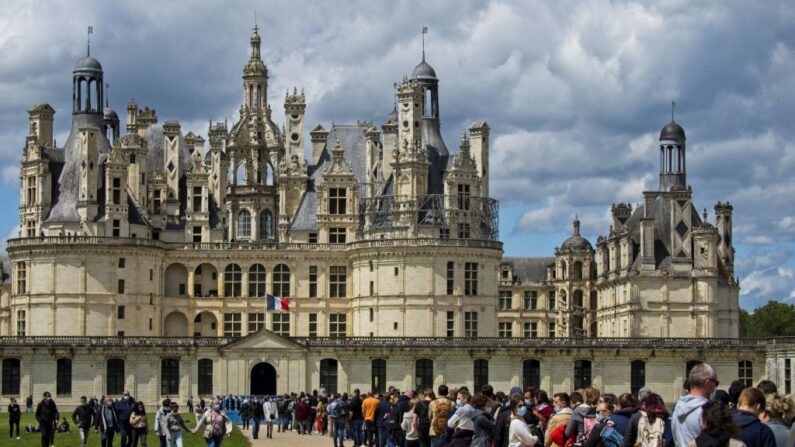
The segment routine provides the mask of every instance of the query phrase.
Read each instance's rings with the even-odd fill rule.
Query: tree
[[[782,303],[777,301],[770,301],[765,305],[758,308],[752,313],[742,310],[740,312],[740,337],[770,337],[795,336],[795,305]]]

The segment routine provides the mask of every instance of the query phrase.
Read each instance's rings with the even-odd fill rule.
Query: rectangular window
[[[119,237],[120,235],[120,220],[118,219],[113,219],[112,222],[112,236],[115,237]]]
[[[117,336],[120,337],[124,337],[125,335],[125,331],[117,331]]]
[[[635,360],[631,362],[631,384],[630,389],[632,394],[637,395],[640,389],[645,386],[645,362],[642,360]]]
[[[464,336],[474,338],[478,336],[478,312],[464,312]]]
[[[155,196],[153,200],[153,214],[160,214],[161,210],[161,200],[160,195],[158,191],[155,191]]]
[[[498,302],[499,310],[508,310],[512,309],[512,292],[510,291],[501,290],[499,293]]]
[[[27,179],[27,203],[26,201],[27,206],[33,206],[37,203],[36,184],[36,176],[28,176]]]
[[[121,178],[115,177],[112,180],[112,203],[115,205],[121,205]]]
[[[548,294],[548,298],[547,309],[550,310],[555,310],[556,308],[556,302],[555,291],[549,291]]]
[[[242,320],[241,313],[224,313],[224,337],[240,337],[242,330]]]
[[[202,242],[202,227],[200,226],[194,226],[192,232],[192,239],[194,243],[197,243]]]
[[[513,336],[512,333],[512,323],[510,322],[499,322],[498,325],[498,336],[502,338],[509,338]]]
[[[309,337],[317,337],[317,313],[310,313],[309,316],[308,332]]]
[[[345,337],[347,333],[347,315],[339,313],[333,313],[329,315],[329,337]]]
[[[125,319],[125,313],[126,309],[125,306],[121,305],[117,307],[117,319],[121,320]]]
[[[334,227],[329,229],[329,243],[336,244],[342,244],[346,243],[346,229],[344,228]]]
[[[369,309],[369,322],[373,322],[374,320],[374,310],[371,306]]]
[[[467,296],[476,296],[478,293],[478,263],[468,262],[465,263],[464,278],[464,294]]]
[[[318,277],[317,266],[309,266],[309,298],[317,298],[317,287]]]
[[[374,283],[373,281],[369,281],[369,294],[370,296],[374,296],[375,294]]]
[[[446,337],[455,337],[455,311],[446,311]]]
[[[149,272],[149,280],[152,281],[153,281],[153,269],[150,269]]]
[[[753,365],[752,361],[744,360],[738,362],[738,380],[747,388],[753,387]]]
[[[447,262],[446,277],[446,289],[447,295],[454,295],[454,277],[455,273],[454,262],[450,261]]]
[[[124,258],[119,258],[118,264],[118,268],[120,269],[124,269],[126,265],[126,259]]]
[[[266,318],[265,313],[259,312],[253,313],[248,313],[248,333],[253,333],[259,331],[265,327],[265,320]]]
[[[535,291],[525,291],[524,296],[523,306],[525,310],[533,310],[537,309],[537,305],[538,293]]]
[[[16,314],[16,336],[26,336],[26,310],[18,310]]]
[[[20,360],[16,358],[6,358],[2,360],[2,395],[19,395],[20,393],[21,371]]]
[[[791,367],[791,359],[784,359],[784,390],[785,394],[791,394],[792,390],[791,383],[792,374]]]
[[[458,226],[458,238],[461,239],[466,239],[470,238],[470,225],[467,223],[459,223]]]
[[[347,281],[347,266],[331,266],[329,273],[329,284],[330,288],[329,293],[329,297],[333,298],[338,297],[346,297]]]
[[[26,237],[35,237],[36,235],[36,221],[30,220],[26,222]]]
[[[198,383],[197,390],[199,395],[213,395],[213,361],[210,359],[200,359],[198,362]]]
[[[161,395],[175,395],[179,394],[179,384],[180,380],[179,365],[179,359],[172,358],[161,359]]]
[[[57,360],[56,367],[56,394],[60,396],[72,394],[72,360],[68,358],[62,358]]]
[[[551,338],[555,338],[556,336],[556,327],[555,323],[550,322],[549,324],[548,322],[548,337]]]
[[[340,215],[347,214],[346,209],[346,203],[347,189],[343,188],[329,188],[329,214],[336,215]]]
[[[272,324],[272,331],[277,335],[286,337],[290,335],[290,313],[274,313],[272,316],[273,319]]]
[[[16,276],[17,294],[27,294],[27,264],[24,262],[18,262],[16,265]]]
[[[448,228],[440,228],[439,233],[440,240],[441,239],[449,239],[450,237],[450,229]]]
[[[193,187],[193,202],[192,207],[194,212],[202,212],[202,195],[203,197],[202,190],[204,188],[200,187]]]
[[[470,199],[471,195],[470,190],[470,185],[459,184],[458,187],[458,198],[457,196],[458,208],[461,210],[470,210]]]
[[[525,322],[523,327],[524,337],[527,338],[536,338],[538,335],[538,322]]]
[[[317,243],[317,232],[310,232],[308,235],[308,243],[314,244]]]
[[[125,292],[125,280],[123,279],[119,279],[117,283],[117,293],[120,294],[124,294]]]

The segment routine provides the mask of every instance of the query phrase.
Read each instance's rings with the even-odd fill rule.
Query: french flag
[[[277,312],[285,311],[289,311],[289,300],[268,294],[266,296],[266,309],[272,311],[279,311]]]

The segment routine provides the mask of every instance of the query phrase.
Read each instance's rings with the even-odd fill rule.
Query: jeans
[[[363,443],[362,427],[363,423],[363,419],[354,419],[350,421],[350,425],[352,436],[353,441],[355,446],[361,446]]]
[[[80,442],[80,447],[86,447],[88,443],[88,439],[90,430],[90,427],[83,427],[77,426],[77,430],[79,434],[81,443]]]
[[[160,443],[160,447],[167,447],[167,439],[165,435],[158,435],[158,436]]]
[[[183,447],[182,431],[175,431],[171,433],[171,439],[168,443],[168,447]]]
[[[41,434],[41,447],[49,447],[53,445],[54,437],[54,428],[52,423],[45,423],[40,424]]]
[[[437,447],[441,444],[442,440],[442,436],[441,435],[439,436],[434,436],[430,437],[430,443],[431,447]]]
[[[380,447],[384,447],[386,446],[388,441],[389,441],[389,437],[388,428],[386,424],[381,424],[378,428],[378,446]]]
[[[120,447],[132,447],[132,436],[133,432],[132,428],[129,424],[125,424],[120,421],[119,426],[119,432],[121,440],[120,443]]]
[[[147,447],[147,428],[146,427],[142,428],[132,428],[132,447],[138,447],[138,442],[140,439],[140,445],[143,447]]]
[[[19,437],[19,430],[20,424],[19,420],[15,421],[11,421],[9,422],[10,432],[10,437],[13,438],[14,436],[14,428],[16,425],[16,437]]]
[[[342,447],[344,443],[345,437],[345,423],[344,419],[336,419],[335,422],[335,435],[333,441],[335,447]],[[338,442],[338,438],[339,440],[339,445]]]
[[[250,418],[247,416],[242,419],[242,427],[245,431],[245,429],[249,429],[249,424]]]
[[[374,421],[365,420],[363,425],[364,431],[364,436],[363,443],[371,447],[375,446],[377,444],[378,436],[378,429]]]
[[[115,434],[115,427],[109,427],[104,431],[102,432],[101,437],[101,443],[102,447],[113,447],[113,438]]]
[[[210,438],[205,440],[206,442],[207,447],[221,447],[224,437],[224,435],[211,435]]]
[[[253,426],[252,435],[253,439],[258,439],[259,432],[260,426],[260,419],[254,416],[253,421]]]

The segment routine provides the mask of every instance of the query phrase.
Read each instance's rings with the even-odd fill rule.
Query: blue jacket
[[[619,432],[622,436],[626,437],[626,434],[630,425],[630,420],[635,413],[637,413],[637,408],[627,408],[625,409],[620,409],[615,411],[615,413],[610,417],[614,424],[614,429]]]
[[[747,446],[762,447],[776,447],[775,437],[771,429],[766,425],[759,421],[758,416],[750,412],[739,410],[732,411],[732,418],[734,422],[740,430],[740,438]]]

